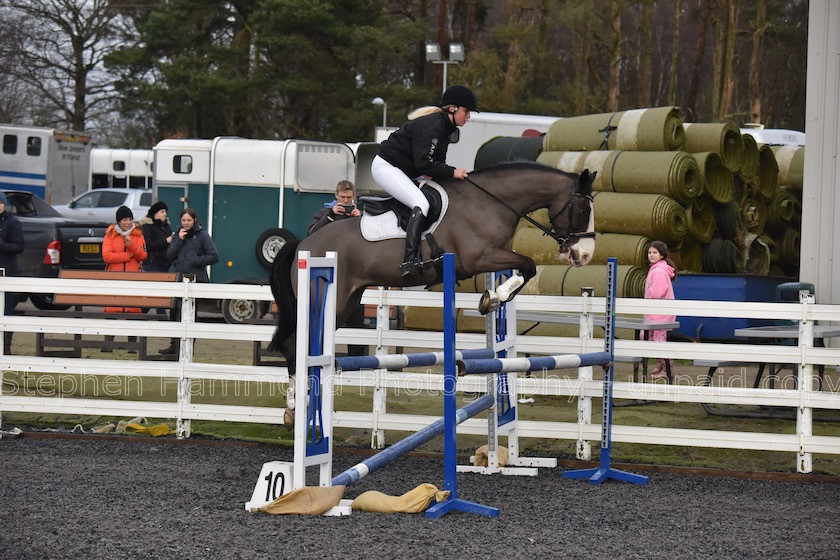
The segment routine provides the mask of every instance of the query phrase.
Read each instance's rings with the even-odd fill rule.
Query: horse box
[[[796,280],[791,278],[770,276],[756,276],[721,274],[706,274],[680,273],[673,284],[675,299],[719,301],[760,302],[774,302],[776,285]],[[734,329],[773,325],[774,321],[763,319],[677,316],[680,326],[673,334],[680,338],[699,341],[703,340],[728,341],[742,340],[733,336]]]

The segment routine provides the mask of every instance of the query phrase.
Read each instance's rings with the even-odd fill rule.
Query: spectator
[[[133,221],[133,213],[127,206],[120,206],[116,212],[116,222],[108,227],[104,236],[102,249],[103,259],[106,264],[106,271],[117,271],[140,272],[142,263],[148,256],[145,246],[145,241],[141,230]],[[105,313],[141,313],[142,309],[135,307],[105,307]],[[114,341],[114,336],[106,336],[105,341]],[[102,352],[111,352],[112,348],[102,348]],[[129,337],[130,341],[135,337]]]
[[[22,225],[14,214],[5,194],[0,191],[0,268],[5,268],[5,276],[16,276],[19,272],[19,265],[17,255],[24,251],[24,239]],[[15,307],[17,294],[10,292],[5,292],[5,315],[12,315]],[[4,333],[4,354],[11,355],[11,345],[13,333],[7,329]]]
[[[166,252],[172,240],[173,235],[167,215],[168,207],[164,202],[158,201],[151,206],[146,216],[139,221],[146,243],[148,258],[143,264],[143,270],[147,272],[169,272],[170,264],[166,256]],[[165,308],[156,308],[157,315],[166,315]]]
[[[676,267],[668,256],[668,247],[663,241],[652,241],[648,251],[648,258],[651,265],[646,280],[644,298],[649,299],[675,299],[673,289],[672,282],[677,276]],[[657,358],[658,365],[649,373],[649,378],[654,380],[666,378],[665,368],[666,363],[664,358]],[[646,319],[658,321],[675,321],[675,315],[645,314]],[[655,330],[650,333],[650,339],[661,342],[666,342],[666,330]],[[671,359],[669,366],[673,364]]]
[[[173,234],[167,215],[168,207],[164,202],[158,201],[151,206],[146,216],[139,221],[145,239],[148,258],[143,264],[143,270],[151,272],[168,272],[170,268],[170,263],[167,257],[167,250],[172,242]]]
[[[172,242],[166,252],[166,257],[172,265],[175,272],[195,275],[197,282],[210,282],[207,267],[219,261],[219,255],[216,247],[211,237],[199,224],[196,212],[191,208],[185,208],[180,215],[181,226],[172,238]],[[159,353],[166,355],[178,354],[180,347],[180,339],[172,337],[169,347],[159,350]],[[176,309],[171,316],[171,320],[180,322],[180,310]]]
[[[313,217],[308,230],[308,234],[312,234],[323,227],[333,222],[351,218],[361,218],[361,213],[355,201],[356,195],[354,183],[344,179],[337,184],[335,192],[336,200],[324,204],[324,208],[318,211]],[[364,328],[364,305],[359,305],[345,321],[344,325],[353,328]],[[363,345],[348,345],[348,355],[359,356],[367,355],[367,347]]]

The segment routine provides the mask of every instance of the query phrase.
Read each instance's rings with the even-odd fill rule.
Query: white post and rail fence
[[[1,277],[0,291],[51,293],[180,297],[183,301],[182,321],[114,319],[27,315],[3,316],[3,329],[19,333],[40,333],[182,338],[181,352],[178,361],[113,360],[110,353],[89,358],[66,358],[0,354],[0,371],[32,379],[25,389],[5,383],[0,394],[0,414],[14,412],[48,414],[175,419],[178,437],[190,437],[190,420],[206,420],[282,424],[285,403],[280,385],[289,381],[286,367],[209,363],[193,361],[193,340],[270,341],[274,326],[262,324],[232,324],[196,320],[196,299],[226,299],[237,289],[236,297],[268,301],[272,300],[268,286]],[[751,375],[744,383],[703,385],[694,377],[676,378],[674,384],[615,381],[613,398],[680,403],[690,406],[704,404],[779,407],[795,411],[796,423],[774,432],[687,429],[613,424],[613,442],[790,452],[799,472],[812,472],[814,454],[840,454],[840,436],[815,435],[814,410],[840,411],[840,394],[836,372],[840,364],[840,348],[814,346],[814,324],[825,325],[840,318],[840,305],[813,304],[813,296],[804,295],[800,303],[721,302],[684,300],[670,301],[618,298],[616,304],[617,315],[640,317],[646,313],[672,313],[682,316],[769,320],[799,324],[797,344],[660,342],[626,339],[614,341],[616,359],[637,357],[737,363],[752,371],[761,363],[793,365],[796,382],[753,389]],[[334,428],[371,429],[373,446],[384,446],[386,430],[418,431],[437,417],[387,412],[388,391],[443,391],[443,376],[437,373],[373,371],[343,372],[336,377],[336,391],[345,386],[367,388],[373,396],[371,411],[335,410]],[[519,437],[576,440],[579,458],[590,459],[589,442],[601,440],[600,422],[592,419],[591,401],[602,397],[602,375],[569,372],[556,376],[519,377],[519,394],[560,396],[578,400],[578,422],[519,420]],[[362,302],[379,306],[376,329],[337,329],[337,343],[370,345],[380,354],[392,353],[396,347],[442,350],[443,332],[390,329],[388,306],[441,307],[442,294],[425,291],[368,289]],[[153,377],[173,388],[173,397],[165,402],[104,397],[62,397],[51,383],[39,391],[38,374],[73,375],[83,384],[85,376],[105,376],[126,384]],[[276,384],[276,404],[264,406],[192,403],[195,386],[214,381]],[[604,297],[519,296],[515,299],[517,311],[581,315],[582,320],[604,311]],[[602,351],[602,338],[518,335],[514,346],[519,355],[549,355]],[[458,391],[482,393],[488,389],[485,379],[466,375],[458,380]],[[458,333],[459,349],[484,348],[487,342],[484,333]],[[459,426],[459,434],[487,434],[487,420],[473,417]],[[476,309],[479,294],[457,293],[457,308]],[[819,365],[829,374],[821,389],[815,373]]]

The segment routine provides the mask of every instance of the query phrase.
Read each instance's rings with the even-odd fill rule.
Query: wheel
[[[66,310],[70,308],[70,305],[55,305],[53,302],[54,298],[54,294],[38,293],[40,294],[31,294],[29,297],[35,307],[40,310]]]
[[[265,314],[267,310],[266,302],[254,300],[240,299],[226,299],[222,301],[222,312],[226,322],[230,324],[240,324],[256,320],[262,318]]]
[[[272,228],[265,231],[258,237],[255,248],[257,258],[261,265],[267,269],[271,269],[275,256],[286,243],[295,239],[294,235],[286,229],[280,228]]]

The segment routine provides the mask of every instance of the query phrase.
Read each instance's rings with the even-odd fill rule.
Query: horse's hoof
[[[482,295],[480,300],[478,309],[481,314],[484,315],[499,308],[501,304],[498,298],[493,294],[492,296],[490,292],[486,291]]]
[[[288,430],[293,430],[295,425],[295,415],[293,410],[289,410],[287,409],[284,414],[284,427]]]

